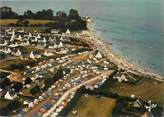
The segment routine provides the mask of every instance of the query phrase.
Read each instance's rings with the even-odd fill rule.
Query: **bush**
[[[6,54],[4,52],[0,52],[0,59],[5,59],[6,58]]]
[[[24,70],[25,69],[25,65],[21,64],[11,64],[10,66],[11,70],[16,70],[16,69],[20,70]]]
[[[23,88],[23,84],[19,82],[13,82],[13,86],[10,88],[14,88],[15,91],[18,92]]]

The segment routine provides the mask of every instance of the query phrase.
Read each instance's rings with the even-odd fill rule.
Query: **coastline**
[[[126,60],[121,58],[116,54],[114,53],[107,43],[105,43],[100,34],[100,36],[99,36],[94,29],[90,28],[86,31],[83,31],[81,35],[82,36],[83,36],[84,41],[88,43],[92,48],[92,49],[96,50],[97,49],[111,61],[117,65],[119,66],[117,67],[127,70],[129,72],[147,77],[154,79],[154,80],[163,81],[163,76],[161,76],[150,71],[146,69],[144,69],[136,65],[126,61]]]

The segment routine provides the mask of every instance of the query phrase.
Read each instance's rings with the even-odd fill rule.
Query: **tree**
[[[11,84],[10,79],[6,78],[2,78],[1,76],[0,84],[0,88],[4,89],[5,87],[10,85]]]
[[[13,84],[12,89],[13,87],[15,91],[18,92],[23,88],[23,84],[19,82],[13,82]]]
[[[25,65],[23,64],[11,64],[10,66],[12,71],[13,70],[17,69],[21,70],[25,69]]]
[[[74,20],[81,19],[77,10],[73,9],[71,9],[69,13],[69,18],[72,19],[76,19]]]
[[[54,83],[52,78],[49,78],[45,80],[44,83],[45,86],[43,87],[43,91],[45,91]]]
[[[4,52],[0,52],[0,59],[5,59],[6,58],[6,54]]]
[[[46,10],[44,9],[42,11],[38,11],[35,15],[34,18],[37,19],[53,19],[53,11],[50,9]]]
[[[53,19],[54,18],[53,13],[54,12],[50,9],[49,8],[46,12],[46,15],[48,19]]]
[[[36,95],[41,92],[41,90],[39,86],[37,85],[31,89],[30,92],[31,94],[35,96]]]
[[[0,18],[3,19],[14,19],[18,18],[18,14],[12,11],[8,12],[0,12]]]
[[[11,112],[12,111],[20,107],[21,105],[21,104],[18,100],[14,100],[10,102],[7,104],[7,110],[8,108]]]
[[[23,21],[23,26],[28,26],[30,22],[28,20],[24,20],[26,21]]]
[[[62,11],[58,11],[56,14],[56,18],[62,20],[67,18],[67,14],[66,13]]]
[[[31,78],[27,77],[25,80],[25,84],[30,84],[32,82]]]
[[[24,16],[23,14],[24,18],[33,19],[35,14],[36,13],[34,13],[30,10],[26,10],[28,11],[24,12]]]

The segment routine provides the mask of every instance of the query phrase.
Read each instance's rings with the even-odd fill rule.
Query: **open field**
[[[0,19],[0,25],[8,25],[12,23],[17,24],[15,23],[19,20],[17,19]]]
[[[70,110],[70,114],[69,112],[68,116],[71,117],[75,116],[80,117],[111,117],[112,115],[111,116],[112,111],[115,106],[115,100],[110,98],[102,97],[90,96],[91,95],[85,96],[83,95],[78,101],[74,109],[72,110],[77,111],[77,114],[75,115],[74,116]]]
[[[54,22],[54,20],[47,20],[33,19],[25,19],[28,20],[30,25],[33,24],[45,24],[50,22]],[[17,23],[18,19],[0,19],[0,25],[5,26],[3,25],[8,25],[12,23],[15,24]]]
[[[131,85],[126,83],[118,83],[118,82],[113,85],[113,86],[108,89],[110,91],[115,92],[122,96],[129,96],[133,94],[134,95],[137,97],[141,97],[143,100],[147,101],[151,100],[157,102],[155,103],[164,104],[163,94],[164,88],[164,84],[163,82],[158,84],[157,82],[153,81],[155,80],[149,79],[144,79],[139,82],[139,83],[135,85]],[[155,84],[156,82],[157,84]]]

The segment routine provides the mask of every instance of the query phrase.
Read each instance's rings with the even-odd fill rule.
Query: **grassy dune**
[[[54,20],[47,20],[33,19],[25,19],[27,20],[31,23],[29,24],[45,24],[49,22],[54,22]],[[0,19],[0,25],[5,26],[5,25],[9,25],[10,23],[17,24],[15,23],[19,20],[17,19]]]

